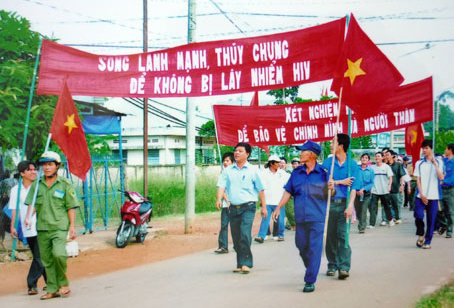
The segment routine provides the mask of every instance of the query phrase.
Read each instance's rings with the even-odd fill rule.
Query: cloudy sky
[[[205,41],[256,36],[300,29],[335,20],[353,12],[362,28],[399,69],[405,78],[405,83],[413,82],[430,76],[434,78],[434,97],[447,90],[454,91],[454,60],[454,0],[274,0],[197,0],[197,20],[196,41]],[[50,37],[57,38],[61,44],[66,44],[85,51],[98,54],[128,54],[141,52],[143,44],[143,0],[1,0],[0,9],[15,12],[31,21],[32,29]],[[187,42],[187,0],[148,0],[149,27],[149,48],[153,50],[183,45]],[[198,99],[198,105],[201,110],[215,102],[249,103],[253,93],[246,93],[242,95],[205,98]],[[329,87],[330,81],[300,87],[301,97],[317,99],[324,87]],[[184,103],[172,98],[172,104],[184,107]],[[261,92],[261,101],[266,103],[267,97]]]

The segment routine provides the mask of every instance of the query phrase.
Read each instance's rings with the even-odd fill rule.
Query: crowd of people
[[[306,269],[303,292],[313,292],[321,262],[324,233],[326,237],[325,253],[328,263],[326,276],[335,276],[338,272],[338,279],[343,280],[350,276],[351,254],[347,229],[356,224],[360,235],[377,226],[378,209],[381,208],[381,221],[378,225],[391,227],[402,224],[402,209],[407,208],[414,213],[417,239],[416,246],[425,249],[430,249],[434,234],[446,234],[446,238],[452,238],[454,207],[454,143],[447,145],[443,158],[434,154],[432,140],[424,140],[421,145],[422,159],[417,158],[413,168],[409,157],[400,155],[387,147],[374,153],[375,163],[369,153],[362,154],[358,163],[347,155],[350,144],[349,135],[337,134],[331,146],[332,154],[321,163],[317,160],[322,150],[317,143],[309,141],[295,148],[301,151],[299,159],[292,159],[292,173],[285,172],[286,161],[275,155],[270,155],[264,170],[252,166],[247,160],[252,150],[248,143],[238,143],[234,153],[226,153],[230,159],[231,167],[226,167],[219,177],[216,208],[223,210],[219,246],[215,253],[228,253],[227,226],[230,219],[233,247],[237,255],[237,263],[233,272],[249,274],[253,265],[251,248],[252,238],[251,233],[257,199],[259,195],[262,219],[255,242],[262,244],[268,237],[272,217],[274,223],[274,239],[283,242],[285,230],[295,230],[295,243]]]

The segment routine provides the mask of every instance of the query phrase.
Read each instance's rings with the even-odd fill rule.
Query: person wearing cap
[[[265,187],[265,196],[267,203],[267,209],[268,215],[262,219],[258,235],[255,239],[256,242],[263,243],[270,223],[271,214],[276,208],[284,193],[284,186],[287,182],[290,176],[287,172],[279,167],[280,161],[281,161],[279,157],[275,155],[271,155],[268,160],[266,168],[262,174],[263,183]],[[278,241],[284,241],[285,223],[285,211],[277,221],[277,231]]]
[[[334,158],[334,167],[332,175],[335,186],[336,194],[331,198],[327,230],[326,247],[326,255],[328,262],[327,276],[334,276],[339,270],[338,279],[343,280],[350,276],[351,258],[351,249],[349,245],[346,246],[347,239],[346,236],[346,229],[348,225],[345,221],[350,219],[353,211],[356,192],[361,189],[361,182],[359,174],[359,166],[354,160],[348,157],[347,153],[350,142],[350,136],[341,133],[334,137],[334,141],[331,145],[331,151],[336,145],[336,150],[334,155],[325,159],[322,165],[331,172],[332,162]]]
[[[33,257],[27,277],[28,295],[34,295],[38,294],[37,283],[41,276],[43,276],[45,282],[47,280],[45,270],[41,258],[38,243],[36,227],[36,215],[33,215],[30,220],[31,224],[28,229],[25,225],[25,219],[28,207],[24,203],[26,197],[34,180],[37,178],[37,171],[35,163],[31,161],[22,161],[18,164],[17,168],[22,178],[19,201],[19,212],[16,211],[18,192],[19,185],[14,186],[11,190],[11,195],[9,203],[9,207],[12,211],[10,235],[14,238],[18,238],[18,232],[15,227],[15,218],[17,213],[20,220],[21,229],[29,247]]]
[[[232,272],[237,273],[248,274],[253,266],[253,258],[251,250],[252,237],[251,232],[256,210],[257,194],[260,198],[261,204],[261,213],[263,217],[267,217],[266,203],[264,189],[262,182],[259,175],[259,169],[249,163],[248,160],[252,150],[250,144],[246,143],[239,143],[235,146],[234,153],[235,163],[224,170],[218,179],[217,186],[218,187],[217,196],[216,207],[221,207],[224,194],[226,191],[230,202],[229,215],[233,245],[236,255],[236,267]]]
[[[301,146],[295,147],[301,151],[300,160],[303,164],[294,169],[287,183],[284,187],[284,194],[273,214],[273,220],[279,219],[281,210],[293,195],[294,199],[294,205],[296,226],[295,243],[306,269],[304,277],[305,285],[302,292],[313,292],[315,289],[315,284],[320,267],[323,245],[323,238],[326,210],[328,188],[334,188],[333,182],[328,185],[329,176],[327,171],[324,167],[317,163],[317,157],[321,152],[320,146],[316,143],[309,140]]]
[[[297,168],[300,164],[300,160],[298,158],[294,158],[294,160],[293,158],[291,162],[292,168],[293,170]]]
[[[66,242],[68,234],[70,239],[76,239],[75,220],[75,209],[79,206],[75,190],[69,180],[58,175],[57,172],[61,162],[60,156],[56,153],[52,151],[46,151],[39,160],[39,164],[43,167],[44,176],[33,183],[29,192],[25,200],[26,205],[32,205],[35,188],[38,186],[37,197],[34,205],[37,215],[37,222],[38,242],[42,260],[46,271],[47,279],[47,293],[41,297],[42,301],[56,297],[67,296],[70,294],[69,282],[66,275],[67,265]],[[31,212],[31,206],[29,206],[25,223],[29,226],[29,219]]]

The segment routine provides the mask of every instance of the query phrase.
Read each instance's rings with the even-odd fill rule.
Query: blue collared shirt
[[[229,199],[230,203],[236,205],[258,200],[257,196],[259,191],[263,191],[264,187],[259,175],[259,169],[248,162],[240,169],[239,169],[236,163],[233,165],[226,168],[218,178],[217,187],[221,187],[225,189]]]
[[[313,170],[308,174],[307,174],[305,165],[299,166],[293,171],[287,183],[284,187],[287,192],[294,196],[294,205],[295,219],[296,223],[311,222],[325,222],[327,199],[327,195],[328,171],[319,164],[317,163]]]
[[[361,189],[364,189],[365,192],[370,192],[373,186],[374,186],[374,182],[375,174],[373,169],[369,166],[367,166],[364,170],[361,165],[359,169],[360,171],[360,176],[362,184],[362,185]]]
[[[454,157],[450,159],[449,160],[446,156],[444,159],[443,157],[444,165],[444,169],[445,176],[444,178],[442,187],[453,187],[454,185]]]
[[[354,177],[353,183],[350,189],[360,190],[362,186],[359,171],[359,167],[357,163],[352,159],[347,156],[346,161],[340,166],[336,156],[334,165],[333,176],[334,181],[341,180],[348,178],[348,161],[350,161],[350,168],[351,172],[349,176]],[[336,185],[335,189],[336,193],[333,199],[342,199],[347,198],[348,192],[348,186],[342,185]],[[323,161],[323,167],[327,169],[329,173],[330,171],[333,157],[329,157]]]

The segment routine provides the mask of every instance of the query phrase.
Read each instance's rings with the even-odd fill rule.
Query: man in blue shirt
[[[303,165],[296,167],[292,173],[287,183],[284,187],[285,191],[282,198],[273,214],[273,219],[277,220],[279,216],[280,210],[289,200],[293,195],[296,227],[295,243],[306,268],[306,272],[304,277],[305,285],[303,292],[313,292],[315,288],[314,284],[320,267],[323,244],[324,223],[325,223],[328,180],[328,171],[316,162],[317,157],[321,151],[320,146],[316,143],[309,140],[301,146],[295,147],[301,151],[300,160]],[[330,188],[334,187],[332,182]]]
[[[332,151],[335,145],[336,147],[333,172],[332,176],[337,194],[331,198],[331,202],[327,229],[326,250],[326,254],[328,261],[328,265],[327,276],[334,276],[336,271],[339,271],[338,278],[342,280],[348,278],[351,264],[351,250],[350,246],[346,247],[346,234],[347,222],[351,217],[353,210],[356,191],[361,190],[361,184],[359,172],[359,167],[355,161],[346,155],[350,142],[349,136],[345,134],[336,134],[334,141],[331,145]],[[333,159],[333,156],[324,160],[323,167],[330,172]],[[349,197],[349,201],[347,205],[347,197]],[[350,169],[350,176],[348,170],[348,169]],[[348,190],[351,186],[351,191]]]
[[[452,238],[453,227],[454,207],[454,142],[447,145],[445,152],[445,158],[443,159],[445,171],[445,176],[442,182],[442,210],[444,218],[441,222],[443,229],[438,232],[442,234],[445,230],[447,231],[446,238]]]
[[[251,153],[251,146],[247,143],[238,143],[235,148],[234,154],[235,164],[226,168],[220,176],[217,184],[218,190],[216,207],[221,207],[224,194],[226,191],[230,202],[229,214],[233,244],[235,250],[237,254],[237,265],[233,272],[238,273],[248,274],[253,266],[253,259],[251,249],[250,250],[252,239],[251,230],[256,211],[257,194],[259,195],[261,203],[261,213],[265,219],[267,215],[264,187],[260,179],[258,168],[250,164],[247,160]]]
[[[370,203],[371,197],[371,190],[374,185],[374,180],[375,174],[373,169],[369,166],[370,158],[369,153],[364,153],[361,157],[360,179],[362,183],[361,190],[357,191],[357,195],[355,199],[355,207],[356,215],[358,219],[358,229],[361,234],[365,233],[367,216],[367,211]]]

